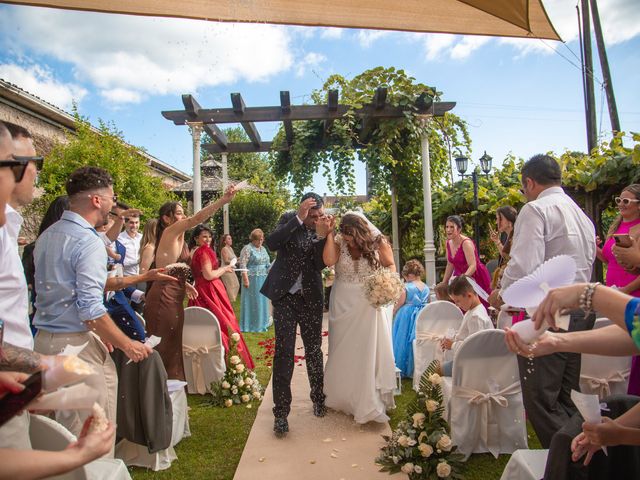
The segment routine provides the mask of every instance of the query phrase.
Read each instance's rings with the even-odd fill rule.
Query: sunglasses
[[[13,156],[5,160],[0,160],[0,167],[7,167],[11,168],[16,183],[20,183],[23,179],[27,168],[30,162],[33,162],[37,171],[41,170],[43,165],[44,159],[42,156]]]
[[[119,195],[115,194],[113,196],[100,194],[95,193],[97,194],[91,194],[87,196],[90,198],[94,196],[98,196],[104,198],[111,198],[114,203],[116,203]],[[110,213],[117,216],[117,213],[112,211],[108,213]]]
[[[640,200],[636,199],[623,198],[619,197],[615,197],[614,200],[616,205],[621,205],[628,206],[632,203],[636,203],[640,202]]]

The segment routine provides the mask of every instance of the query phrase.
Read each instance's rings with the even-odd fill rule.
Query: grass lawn
[[[190,425],[192,436],[181,441],[175,448],[178,458],[167,471],[155,472],[141,468],[133,467],[129,469],[133,480],[151,479],[232,480],[257,412],[257,405],[250,409],[239,406],[225,408],[202,406],[207,400],[206,396],[188,395]],[[499,479],[510,455],[502,455],[496,460],[489,454],[477,454],[471,456],[466,465],[464,475],[467,480],[495,480]],[[244,333],[244,338],[256,364],[256,374],[264,387],[270,379],[271,371],[262,357],[263,349],[257,343],[274,336],[273,326],[265,333]],[[404,416],[406,406],[414,396],[410,380],[403,380],[403,394],[396,398],[397,408],[391,414],[391,426],[393,429]],[[535,435],[528,423],[529,439],[529,448],[541,448]],[[239,312],[239,306],[237,301],[234,307]],[[377,452],[372,452],[372,459],[376,456]]]

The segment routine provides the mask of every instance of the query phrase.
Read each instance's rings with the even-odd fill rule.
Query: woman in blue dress
[[[425,270],[418,260],[410,260],[403,266],[402,275],[405,280],[405,290],[394,307],[393,340],[393,348],[396,367],[400,369],[402,376],[412,378],[414,369],[413,344],[415,337],[415,330],[416,318],[419,312],[429,299],[429,288],[420,280]]]
[[[242,332],[262,332],[267,330],[269,321],[269,311],[268,298],[259,293],[266,278],[270,264],[270,258],[266,249],[262,246],[264,239],[264,232],[260,229],[254,229],[250,235],[251,242],[242,249],[238,261],[239,267],[246,270],[242,272],[241,309],[240,327]]]

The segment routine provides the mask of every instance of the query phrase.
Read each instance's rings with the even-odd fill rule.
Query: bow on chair
[[[212,350],[218,346],[206,346],[192,347],[187,345],[183,345],[183,352],[186,356],[191,358],[192,371],[196,387],[196,391],[200,394],[206,394],[206,387],[202,365],[202,358],[208,354]]]
[[[436,343],[435,353],[434,356],[434,360],[438,360],[442,364],[444,360],[444,352],[440,346],[441,341],[445,339],[445,335],[440,335],[427,332],[421,332],[416,334],[416,341],[419,343],[424,341],[428,341]]]
[[[610,383],[625,382],[631,371],[628,369],[621,372],[617,371],[612,373],[606,378],[599,378],[586,375],[581,375],[580,379],[588,384],[590,391],[596,391],[599,398],[603,398],[611,395]]]
[[[491,411],[493,403],[502,408],[508,407],[508,401],[506,397],[521,392],[521,386],[519,380],[497,392],[482,392],[469,388],[457,386],[453,388],[452,397],[465,398],[469,406],[474,406],[481,409],[479,430],[481,439],[495,458],[499,456],[499,437],[500,433],[499,429],[499,425],[495,422]]]

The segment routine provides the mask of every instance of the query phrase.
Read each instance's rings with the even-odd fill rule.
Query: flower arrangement
[[[443,418],[444,407],[441,386],[442,379],[437,372],[439,363],[435,360],[429,366],[421,378],[420,387],[413,402],[408,405],[406,420],[401,421],[390,437],[384,436],[386,445],[381,449],[382,453],[376,458],[376,463],[382,467],[380,471],[392,474],[403,471],[411,480],[462,479],[461,471],[464,455],[455,452],[457,447],[453,445],[450,435],[450,428],[447,421]]]
[[[188,279],[189,275],[191,274],[191,270],[189,266],[185,263],[174,263],[170,264],[165,267],[165,272],[166,274],[178,279]]]
[[[237,345],[240,340],[240,335],[235,332],[230,335],[230,346],[226,360],[227,369],[223,377],[220,381],[212,383],[211,388],[213,397],[211,401],[211,405],[218,406],[231,407],[234,405],[244,404],[247,408],[251,408],[253,400],[260,401],[264,390],[259,381],[254,371],[247,369],[237,351]]]
[[[365,279],[363,286],[365,297],[374,308],[378,308],[384,306],[394,303],[401,295],[404,289],[404,286],[398,274],[386,268],[381,268]]]
[[[325,267],[322,271],[322,278],[324,286],[327,287],[331,286],[335,278],[335,272],[333,267]]]

